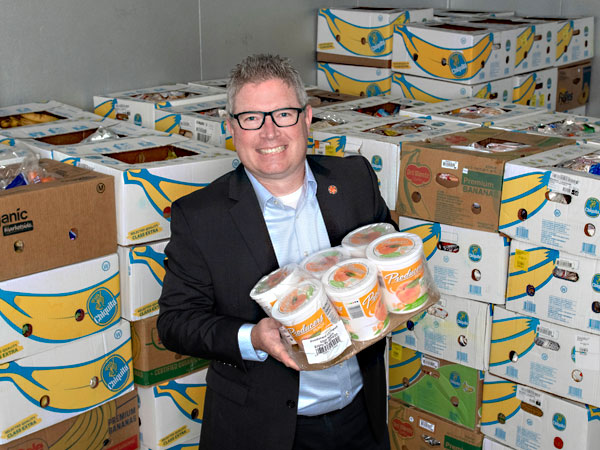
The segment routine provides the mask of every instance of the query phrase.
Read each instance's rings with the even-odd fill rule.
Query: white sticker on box
[[[538,325],[536,329],[536,333],[540,336],[551,338],[555,340],[557,340],[559,335],[558,330],[546,327],[542,325]]]
[[[588,369],[598,372],[598,360],[600,357],[600,336],[594,335],[575,335],[575,343],[574,354],[573,356],[578,368],[583,369]]]
[[[419,422],[419,426],[424,429],[430,431],[428,432],[434,433],[435,431],[435,425],[429,422],[422,419],[420,419]]]
[[[558,192],[558,193],[576,196],[579,194],[579,181],[576,179],[566,175],[562,174],[555,173],[551,173],[549,182],[548,187],[551,192]]]
[[[575,271],[578,269],[579,265],[579,261],[564,259],[565,258],[561,258],[556,261],[556,266],[557,268],[566,270]]]
[[[454,233],[449,231],[442,231],[441,234],[441,241],[444,242],[454,243],[458,243],[459,240],[458,233]]]
[[[444,160],[442,160],[441,165],[442,168],[456,170],[458,169],[458,161]]]
[[[523,402],[534,406],[538,408],[543,409],[543,394],[533,389],[521,385],[517,385],[516,397]]]
[[[422,366],[424,366],[432,368],[436,370],[439,368],[440,364],[439,360],[434,359],[429,357],[425,355],[422,355],[421,360]]]

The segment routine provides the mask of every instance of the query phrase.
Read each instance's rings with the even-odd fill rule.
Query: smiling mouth
[[[272,148],[268,148],[258,149],[259,153],[263,154],[264,155],[274,154],[283,152],[286,148],[286,145],[276,147]]]

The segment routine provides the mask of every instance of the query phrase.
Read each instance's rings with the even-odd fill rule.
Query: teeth
[[[277,147],[268,149],[259,149],[259,152],[262,154],[270,154],[279,153],[285,150],[285,146],[281,146]]]

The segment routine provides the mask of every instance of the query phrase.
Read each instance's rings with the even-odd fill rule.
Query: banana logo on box
[[[560,59],[566,51],[573,37],[574,25],[573,21],[569,21],[557,32],[556,62]]]
[[[516,225],[533,216],[543,208],[547,201],[546,195],[551,172],[547,171],[544,172],[532,172],[505,179],[503,182],[501,201],[499,224],[499,231]]]
[[[184,417],[192,419],[195,423],[202,423],[206,388],[206,384],[180,384],[172,380],[158,385],[153,388],[154,398],[165,397],[171,399],[174,404]]]
[[[155,121],[155,129],[161,131],[166,132],[172,134],[180,134],[180,126],[181,114],[169,114]]]
[[[550,281],[553,277],[553,272],[557,260],[559,256],[559,251],[557,250],[540,247],[527,250],[518,250],[518,255],[512,252],[509,259],[509,273],[507,285],[506,301],[512,301],[526,297],[540,289]],[[524,266],[518,262],[521,260],[527,261],[524,268],[518,266]]]
[[[392,74],[392,83],[397,84],[400,88],[402,92],[403,97],[423,101],[429,103],[435,103],[448,100],[448,99],[440,97],[435,96],[419,88],[413,84],[408,81],[403,74],[397,73]]]
[[[363,96],[385,95],[390,93],[391,87],[391,75],[381,80],[360,80],[347,76],[336,70],[326,63],[318,63],[318,71],[323,72],[326,78],[328,84],[331,91],[344,93],[352,95]]]
[[[536,81],[537,77],[536,73],[531,73],[527,78],[521,85],[513,88],[513,103],[524,105],[530,105],[533,98],[535,94],[536,86]]]
[[[465,48],[451,48],[441,47],[428,42],[412,33],[407,26],[394,26],[394,33],[399,34],[411,59],[419,68],[430,76],[450,80],[466,80],[474,77],[484,68],[493,49],[493,34],[489,33],[480,39],[474,46]]]
[[[487,83],[477,91],[474,96],[476,98],[482,98],[489,99],[491,94],[491,83]]]
[[[5,138],[1,136],[0,137],[0,144],[8,146],[14,146],[15,144],[15,140],[11,138]]]
[[[403,347],[402,348],[401,359],[396,359],[390,355],[389,362],[389,387],[390,391],[402,390],[420,377],[422,371],[421,368],[421,352]]]
[[[107,117],[112,119],[116,119],[116,109],[117,99],[110,99],[101,103],[94,107],[94,113],[103,117]]]
[[[533,45],[535,36],[535,26],[525,28],[527,29],[518,35],[517,40],[515,67],[518,67],[527,57]]]
[[[514,317],[512,318],[493,320],[492,325],[492,333],[490,349],[490,366],[498,366],[511,363],[511,354],[520,357],[526,354],[534,347],[537,334],[537,328],[539,324],[539,320],[531,317]]]
[[[429,260],[436,252],[438,244],[441,238],[441,225],[435,221],[430,223],[426,223],[403,229],[402,232],[409,232],[417,235],[423,240],[423,250],[427,260]]]
[[[162,286],[165,273],[165,268],[164,263],[165,257],[165,253],[158,252],[149,246],[140,246],[138,247],[133,247],[129,253],[129,258],[130,264],[138,264],[145,265],[148,269],[158,284]]]
[[[487,426],[499,424],[498,417],[504,416],[505,420],[507,421],[519,412],[521,408],[521,401],[516,397],[517,385],[509,381],[501,381],[485,382],[483,390],[481,426]]]

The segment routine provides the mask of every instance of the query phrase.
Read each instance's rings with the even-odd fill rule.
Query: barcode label
[[[552,173],[549,181],[548,186],[549,190],[555,192],[559,192],[563,194],[578,195],[579,191],[578,187],[579,181],[576,179],[566,175],[556,173]]]
[[[326,342],[320,345],[316,345],[314,348],[316,354],[319,355],[328,352],[341,342],[341,341],[340,337],[336,334],[331,334],[330,339]]]
[[[495,437],[503,441],[505,441],[506,437],[506,433],[503,429],[497,428],[496,428],[494,433]]]
[[[457,170],[458,168],[458,161],[444,160],[442,160],[441,165],[442,168]]]
[[[206,143],[209,141],[210,137],[209,135],[200,133],[197,133],[197,140],[201,142]]]
[[[535,313],[536,311],[536,304],[532,302],[528,301],[525,301],[523,304],[523,311],[527,313]]]
[[[427,355],[423,355],[422,354],[421,359],[422,366],[430,367],[436,370],[438,369],[440,365],[440,361],[436,359],[425,356]]]
[[[517,227],[515,231],[517,239],[529,239],[529,231],[527,228],[523,227]]]
[[[564,259],[558,259],[556,262],[556,266],[560,269],[571,270],[573,271],[578,269],[578,262]]]
[[[416,345],[416,341],[414,336],[407,335],[405,338],[405,344],[406,346],[415,347]]]
[[[471,285],[469,285],[469,292],[472,296],[473,295],[481,296],[481,286]]]
[[[569,386],[568,393],[568,395],[573,397],[580,398],[582,397],[582,389],[571,386]]]
[[[360,304],[356,304],[358,305],[347,306],[347,310],[349,314],[351,319],[359,319],[364,317],[364,315],[361,307]]]
[[[507,377],[515,379],[518,379],[518,369],[508,366],[510,367],[506,367],[506,373],[505,373]]]
[[[585,254],[594,255],[596,255],[596,245],[594,244],[582,243],[582,248],[581,252]]]
[[[589,328],[595,330],[600,330],[600,320],[589,319]]]
[[[432,433],[436,432],[435,431],[435,426],[434,424],[429,422],[422,419],[419,419],[419,425],[420,427],[429,431]]]
[[[468,363],[468,353],[459,351],[457,351],[456,358],[457,362],[462,363]]]
[[[538,325],[536,329],[537,334],[543,336],[549,337],[555,340],[558,339],[558,332],[555,330],[545,327],[541,325]]]

